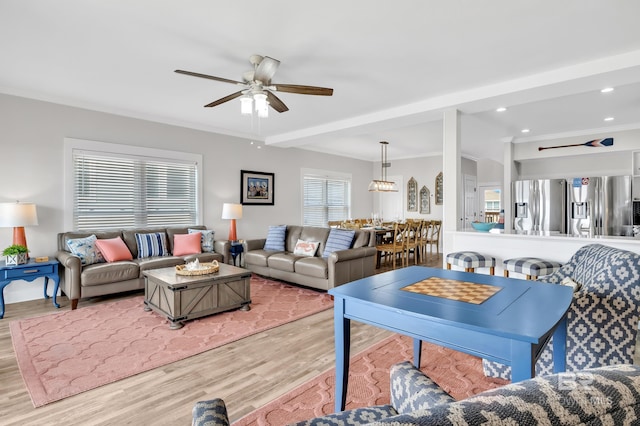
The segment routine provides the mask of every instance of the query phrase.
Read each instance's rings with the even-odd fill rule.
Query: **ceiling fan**
[[[250,63],[254,66],[254,69],[243,74],[243,81],[237,81],[199,73],[181,70],[175,70],[176,73],[203,78],[234,84],[242,87],[243,89],[205,105],[205,107],[214,107],[239,97],[244,96],[249,99],[255,98],[257,104],[259,98],[267,100],[269,105],[275,110],[280,113],[288,111],[288,107],[272,92],[282,92],[309,95],[331,96],[334,89],[314,86],[272,83],[272,79],[279,67],[280,61],[267,56],[253,55],[249,58]]]

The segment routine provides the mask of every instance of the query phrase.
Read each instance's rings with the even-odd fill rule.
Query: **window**
[[[152,227],[177,226],[189,226],[201,223],[199,179],[201,156],[196,155],[87,141],[65,140],[65,147],[70,164],[67,188],[71,228],[77,230]]]
[[[303,218],[303,224],[306,226],[319,226],[326,227],[329,221],[349,219],[350,213],[350,200],[351,176],[332,172],[306,169],[308,170],[303,170],[303,191],[304,195]]]

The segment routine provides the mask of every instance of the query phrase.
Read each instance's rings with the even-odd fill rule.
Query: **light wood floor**
[[[17,366],[9,332],[9,322],[17,319],[56,312],[49,300],[37,300],[7,305],[4,319],[0,320],[0,424],[5,425],[190,425],[192,405],[199,400],[221,397],[225,400],[231,421],[237,419],[334,366],[333,311],[329,310],[238,341],[193,357],[34,409]],[[390,332],[354,322],[352,326],[352,355],[387,336]],[[133,296],[128,294],[106,298],[98,298],[80,302],[79,308],[94,303],[103,303]],[[424,265],[440,267],[443,259],[434,257]],[[69,309],[69,300],[62,296],[58,300],[62,309]],[[383,266],[378,272],[388,269]]]

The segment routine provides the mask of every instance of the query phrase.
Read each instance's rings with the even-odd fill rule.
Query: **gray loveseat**
[[[135,290],[144,289],[144,270],[175,266],[199,259],[200,262],[210,262],[214,260],[222,262],[228,259],[229,244],[225,241],[216,241],[214,252],[205,252],[182,256],[173,256],[173,243],[175,234],[187,234],[189,229],[205,230],[205,226],[192,226],[188,228],[167,228],[89,231],[58,233],[58,248],[56,256],[61,265],[60,272],[60,286],[63,292],[71,300],[71,310],[76,309],[80,299],[118,293]],[[113,262],[106,262],[83,265],[80,258],[72,253],[67,245],[67,241],[71,239],[85,238],[94,234],[98,239],[109,239],[120,237],[126,245],[132,256],[132,260],[121,260]],[[138,258],[138,250],[135,233],[165,233],[169,255]]]
[[[626,425],[637,424],[640,417],[640,367],[633,365],[618,365],[534,378],[487,391],[457,402],[408,361],[391,366],[390,404],[358,408],[296,423],[295,426],[334,426],[391,425],[399,426],[424,425],[575,425]],[[213,399],[196,403],[192,411],[192,426],[230,426],[223,399]]]
[[[374,274],[376,253],[375,242],[375,235],[369,230],[355,230],[354,235],[348,249],[334,251],[326,257],[322,257],[332,228],[305,226],[287,225],[284,241],[284,250],[265,250],[265,243],[267,238],[248,240],[244,242],[244,267],[257,274],[323,290],[329,289],[351,281],[370,276]],[[294,255],[296,244],[300,240],[320,243],[312,256]]]

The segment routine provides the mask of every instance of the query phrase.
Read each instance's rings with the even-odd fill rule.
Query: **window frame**
[[[204,216],[203,207],[203,190],[202,186],[203,178],[203,158],[201,154],[197,154],[143,147],[71,138],[64,138],[64,223],[65,229],[74,230],[73,214],[74,210],[74,161],[73,156],[76,151],[83,151],[101,153],[118,157],[132,157],[158,159],[169,162],[194,163],[196,167],[196,214],[197,222],[193,225],[202,225]]]
[[[347,209],[347,217],[343,218],[346,220],[350,218],[352,209],[352,191],[353,179],[352,174],[327,170],[303,168],[301,170],[300,184],[301,192],[301,224],[305,225],[305,178],[308,177],[318,178],[328,180],[343,180],[348,182]],[[319,226],[328,227],[327,223],[320,225],[308,225],[311,226]],[[327,208],[326,204],[324,207]]]

